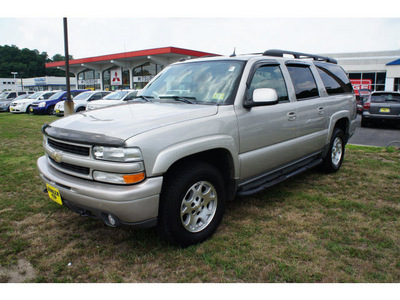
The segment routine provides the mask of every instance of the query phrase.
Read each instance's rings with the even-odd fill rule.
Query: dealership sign
[[[153,78],[155,77],[150,75],[148,76],[134,76],[133,78],[133,82],[139,82],[137,83],[144,82],[148,82]]]
[[[42,77],[40,78],[34,78],[34,84],[37,85],[46,85],[47,83],[46,77]]]
[[[115,68],[117,69],[112,69],[110,70],[111,78],[111,85],[122,85],[122,69],[120,68]]]
[[[372,88],[372,80],[370,79],[366,79],[360,80],[356,79],[352,79],[350,80],[353,87],[354,91],[356,95],[359,95],[359,90],[371,90]]]
[[[78,84],[81,85],[97,85],[95,84],[99,85],[101,84],[101,80],[99,79],[87,79],[83,80],[78,80]]]

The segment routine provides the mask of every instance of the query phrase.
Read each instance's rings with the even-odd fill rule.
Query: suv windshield
[[[39,96],[43,94],[42,92],[38,92],[36,93],[35,93],[27,97],[27,99],[35,99],[39,97]]]
[[[400,102],[400,94],[392,93],[381,93],[377,94],[372,94],[371,97],[371,102],[380,102],[391,101],[395,101]]]
[[[49,100],[54,100],[59,98],[64,95],[63,94],[67,93],[65,91],[61,91],[61,92],[56,93],[49,98]]]
[[[229,60],[219,60],[217,61],[195,62],[179,64],[174,65],[166,69],[150,83],[141,94],[142,97],[167,101],[181,101],[187,103],[192,103],[220,105],[233,103],[232,95],[239,81],[245,61]]]
[[[85,92],[81,93],[76,96],[75,96],[73,100],[85,100],[89,98],[89,97],[95,93],[92,92]]]
[[[132,91],[117,91],[115,92],[114,92],[104,97],[103,100],[120,100],[128,93]]]

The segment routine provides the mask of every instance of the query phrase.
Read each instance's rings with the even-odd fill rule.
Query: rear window
[[[328,64],[320,63],[315,63],[318,70],[320,76],[323,82],[327,92],[330,95],[344,93],[352,93],[353,89],[350,81],[345,73],[342,68],[337,65]]]
[[[371,102],[375,102],[375,103],[391,101],[400,102],[400,94],[390,93],[381,93],[377,94],[372,94],[371,97]]]

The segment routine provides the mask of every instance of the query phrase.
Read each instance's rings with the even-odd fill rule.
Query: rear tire
[[[337,172],[340,168],[344,159],[345,149],[344,133],[340,128],[336,128],[333,133],[329,147],[328,155],[323,159],[322,168],[324,172],[331,173]]]
[[[202,242],[212,236],[218,227],[222,219],[225,208],[226,198],[223,178],[218,170],[213,166],[207,163],[201,162],[194,162],[190,164],[184,165],[173,171],[166,178],[164,184],[159,207],[158,228],[160,235],[171,244],[185,247]]]

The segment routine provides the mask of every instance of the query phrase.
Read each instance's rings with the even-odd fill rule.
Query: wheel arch
[[[170,163],[163,173],[164,178],[165,176],[164,184],[167,184],[169,178],[173,177],[175,172],[179,171],[180,169],[190,165],[194,162],[204,162],[212,165],[219,170],[225,182],[227,199],[231,200],[234,196],[236,191],[236,172],[238,172],[237,167],[238,163],[235,162],[234,155],[232,155],[231,151],[225,148],[213,148],[211,149],[206,149],[202,151],[193,153],[188,153],[187,155],[174,160],[175,161],[170,161]],[[157,170],[157,166],[152,170]]]
[[[329,128],[329,134],[327,138],[327,143],[329,143],[333,134],[333,133],[336,128],[340,128],[343,131],[345,139],[346,144],[349,138],[350,126],[350,121],[348,116],[348,112],[342,111],[332,115]]]

